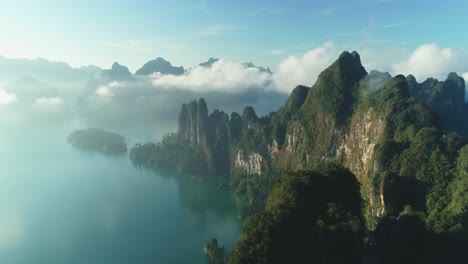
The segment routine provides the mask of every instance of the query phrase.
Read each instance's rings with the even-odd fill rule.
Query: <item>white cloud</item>
[[[104,85],[99,87],[98,87],[95,92],[95,94],[96,94],[103,97],[110,97],[114,96],[114,94],[110,88],[106,85]]]
[[[419,80],[424,80],[429,77],[433,77],[441,79],[445,78],[449,72],[459,70],[463,65],[464,55],[460,52],[456,51],[451,48],[442,48],[435,44],[425,44],[420,46],[405,60],[397,63],[393,65],[393,74],[412,74]]]
[[[20,244],[25,234],[25,230],[24,219],[20,215],[16,213],[12,215],[3,215],[0,219],[0,252],[4,252],[16,246]]]
[[[361,62],[368,72],[372,70],[376,70],[384,72],[388,72],[394,75],[394,65],[403,61],[410,57],[411,51],[407,49],[399,47],[386,47],[385,50],[373,48],[364,48],[354,47],[353,50],[357,50],[359,53],[361,58]]]
[[[201,27],[193,33],[196,35],[205,36],[216,35],[220,35],[226,32],[235,31],[239,30],[239,27],[235,25],[223,24],[216,24],[212,25],[209,25]]]
[[[100,86],[96,89],[95,94],[96,94],[103,97],[112,97],[115,95],[113,91],[114,88],[123,87],[125,87],[125,85],[126,84],[115,81],[112,82],[105,85]]]
[[[468,82],[468,72],[464,73],[462,75],[463,79],[464,77],[465,82]]]
[[[16,95],[13,93],[8,93],[5,91],[1,89],[0,90],[0,105],[7,105],[12,103],[16,101]]]
[[[329,41],[320,46],[309,51],[300,57],[294,56],[289,57],[279,64],[274,77],[275,84],[278,90],[289,92],[296,86],[300,84],[310,86],[314,84],[319,74],[337,58],[338,54],[333,42]]]
[[[56,96],[58,97],[45,97],[39,98],[35,100],[34,105],[39,106],[60,106],[64,104],[64,100],[60,97]]]
[[[406,20],[408,21],[403,21],[389,24],[382,26],[385,28],[394,28],[402,26],[413,23],[417,22],[413,20]]]
[[[330,7],[329,8],[325,8],[319,11],[319,14],[322,16],[331,16],[335,14],[336,12],[336,10],[334,8]]]
[[[463,79],[464,77],[465,83],[465,100],[467,100],[468,98],[468,90],[467,92],[468,86],[468,72],[466,72],[462,74]]]
[[[276,50],[272,50],[271,53],[271,54],[276,55],[281,55],[286,53],[289,51],[282,49],[274,49]]]
[[[444,80],[450,72],[466,73],[463,77],[468,81],[468,57],[466,53],[449,48],[444,48],[440,47],[436,44],[423,44],[414,50],[398,47],[373,48],[353,46],[346,47],[347,51],[356,50],[360,53],[362,63],[368,72],[372,70],[377,70],[390,73],[394,76],[398,74],[413,74],[420,82],[430,77],[432,77]],[[321,46],[313,49],[300,56],[291,56],[281,62],[277,68],[273,77],[275,86],[279,90],[289,92],[297,85],[301,85],[312,86],[320,73],[336,60],[341,50],[334,46],[333,41],[328,41]]]
[[[241,63],[221,59],[213,63],[212,67],[205,67],[197,66],[189,70],[184,74],[180,76],[164,75],[157,73],[152,76],[153,80],[152,83],[154,86],[168,89],[185,89],[197,91],[207,91],[218,90],[235,93],[249,88],[260,87],[270,89],[272,78],[271,74],[261,71],[257,68],[249,67]]]
[[[211,67],[196,67],[189,70],[182,76],[173,76],[156,74],[151,77],[153,86],[168,89],[186,89],[196,91],[213,91],[218,90],[232,92],[239,92],[252,87],[259,87],[268,90],[276,90],[289,93],[295,86],[300,85],[312,86],[316,81],[318,75],[337,59],[342,50],[336,47],[332,41],[327,41],[320,46],[316,47],[301,55],[289,56],[278,65],[273,74],[266,73],[254,68],[248,68],[243,64],[222,59],[215,63]],[[414,74],[420,82],[429,77],[433,77],[443,80],[449,72],[453,71],[461,73],[467,72],[468,64],[464,61],[468,61],[467,56],[461,52],[448,48],[442,48],[435,44],[424,44],[413,50],[394,46],[382,48],[362,48],[350,46],[345,48],[350,51],[355,49],[360,53],[362,62],[367,71],[376,70],[387,72],[393,75],[402,74]],[[108,96],[112,95],[112,89],[107,87],[95,92],[103,96]],[[281,54],[287,51],[278,49],[270,52],[274,54]]]

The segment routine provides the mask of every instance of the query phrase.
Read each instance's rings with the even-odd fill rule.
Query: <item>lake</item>
[[[28,127],[0,127],[0,263],[115,263],[205,263],[205,256],[202,249],[209,239],[218,238],[219,243],[229,249],[234,246],[242,230],[242,222],[237,219],[242,203],[241,199],[230,192],[216,189],[217,179],[202,183],[196,180],[192,181],[189,175],[180,175],[171,171],[157,171],[135,167],[126,155],[112,156],[78,150],[67,143],[66,138],[74,129],[85,128],[76,124]],[[126,136],[130,147],[137,142],[160,138],[161,133],[144,128],[138,129],[113,130]]]

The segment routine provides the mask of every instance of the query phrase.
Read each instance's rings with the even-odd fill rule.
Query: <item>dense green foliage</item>
[[[67,139],[73,146],[85,149],[90,150],[111,154],[116,154],[125,153],[127,150],[127,146],[122,135],[112,132],[105,131],[100,129],[92,128],[87,129],[74,131]]]
[[[325,163],[313,171],[300,171],[287,173],[274,182],[269,192],[266,208],[247,219],[240,240],[228,258],[228,263],[406,263],[456,263],[468,259],[468,253],[464,248],[468,240],[465,229],[457,233],[439,233],[431,230],[423,220],[424,215],[414,211],[411,205],[404,206],[398,215],[381,217],[374,232],[365,231],[361,209],[362,203],[356,178],[347,170],[334,163]],[[388,201],[394,204],[393,198],[404,203],[412,199],[407,194],[416,183],[410,178],[384,173],[386,187],[390,197]],[[467,177],[463,178],[464,185],[457,184],[459,190],[452,195],[459,197],[455,201],[466,200]],[[466,206],[460,203],[452,207],[466,223]],[[459,159],[460,170],[466,174],[468,161]],[[468,150],[466,146],[462,151],[467,155]]]
[[[448,205],[444,208],[443,215],[448,215],[451,219],[451,225],[449,230],[454,231],[459,231],[468,234],[468,165],[468,146],[464,146],[459,152],[457,168],[453,181],[448,185],[447,193],[450,197]]]
[[[360,263],[359,249],[361,245],[360,237],[364,226],[360,215],[361,207],[361,200],[359,192],[359,186],[354,176],[347,170],[334,164],[328,164],[315,171],[302,171],[287,173],[272,185],[265,210],[248,218],[245,224],[243,233],[236,247],[229,257],[229,263],[355,263]]]
[[[224,247],[219,247],[218,244],[217,239],[211,239],[204,248],[203,250],[207,257],[207,263],[210,264],[221,264],[226,263],[226,257]]]
[[[408,82],[411,94],[417,99],[423,102],[431,109],[435,112],[443,129],[459,133],[465,137],[468,137],[468,126],[467,121],[468,115],[468,105],[465,101],[465,80],[454,72],[450,73],[445,81],[440,81],[430,78],[419,85],[413,76],[408,76]]]
[[[156,144],[152,143],[141,144],[137,144],[130,150],[130,159],[137,163],[157,168],[174,168],[181,172],[190,172],[200,174],[206,174],[208,171],[207,159],[203,150],[200,146],[187,144],[178,140],[176,133],[165,135],[160,143]]]
[[[259,118],[252,107],[246,107],[242,114],[232,113],[230,117],[220,110],[208,115],[206,103],[203,99],[182,106],[177,135],[172,135],[161,143],[139,146],[140,151],[134,153],[135,159],[147,160],[148,164],[175,167],[185,171],[229,176],[238,193],[250,204],[242,213],[248,217],[240,242],[229,259],[233,263],[301,263],[303,259],[325,263],[359,262],[361,258],[392,263],[414,262],[418,260],[437,263],[442,258],[454,260],[468,259],[460,255],[459,245],[468,244],[468,146],[462,147],[468,140],[468,107],[464,101],[465,87],[464,80],[452,72],[443,83],[431,78],[418,84],[413,76],[391,76],[386,73],[373,72],[367,74],[357,53],[344,52],[333,64],[320,74],[316,83],[312,87],[296,86],[283,108]],[[360,187],[348,171],[337,165],[321,165],[330,159],[348,167],[356,174]],[[419,259],[414,257],[427,251],[435,252]],[[406,249],[417,242],[414,251]],[[318,166],[314,172],[305,171]],[[362,223],[368,228],[365,232]]]
[[[266,202],[270,189],[270,185],[282,175],[282,172],[279,170],[273,170],[260,174],[262,175],[248,175],[241,173],[234,174],[231,179],[233,184],[236,188],[235,193],[242,196],[247,203],[247,207],[243,208],[241,215],[242,217],[254,214],[264,209],[266,204]]]
[[[373,107],[385,116],[391,117],[387,122],[385,135],[376,147],[376,157],[380,165],[379,172],[374,179],[374,190],[382,190],[385,195],[385,208],[387,216],[398,216],[406,205],[410,205],[414,210],[419,211],[422,218],[430,229],[437,232],[456,232],[460,225],[451,213],[445,210],[451,201],[449,185],[454,185],[453,181],[455,173],[455,163],[457,156],[457,151],[461,146],[462,139],[458,134],[437,129],[437,122],[432,111],[409,95],[408,85],[404,76],[397,76],[387,84],[385,88],[369,96],[362,105],[366,107]]]

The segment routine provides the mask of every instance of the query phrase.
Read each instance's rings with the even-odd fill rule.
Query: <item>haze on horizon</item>
[[[406,257],[407,251],[428,260],[439,254],[455,259],[466,253],[468,222],[468,92],[468,38],[465,19],[468,3],[460,0],[431,2],[394,0],[306,1],[255,0],[249,1],[136,1],[0,0],[0,222],[0,263],[143,263],[201,263],[216,257],[224,261],[248,254],[290,264],[302,261],[281,261],[276,256],[348,262],[353,258],[369,264]],[[447,232],[463,232],[463,241]]]
[[[289,3],[278,1],[237,1],[233,2],[201,1],[121,1],[117,4],[112,1],[45,1],[1,1],[0,6],[0,54],[9,58],[31,58],[42,57],[47,59],[66,62],[75,67],[92,64],[107,69],[115,61],[127,66],[133,73],[146,62],[161,56],[174,64],[190,68],[212,57],[220,57],[231,61],[250,62],[279,72],[286,67],[316,64],[318,59],[333,58],[343,50],[357,50],[371,69],[407,74],[412,70],[429,62],[440,64],[415,75],[419,78],[425,78],[429,75],[445,75],[448,69],[462,73],[468,72],[466,53],[468,38],[464,32],[464,20],[467,3],[463,1],[438,1],[429,3],[418,1],[377,0],[327,1],[296,1]],[[321,57],[305,56],[310,52],[321,48],[325,49]],[[425,55],[423,62],[418,56]],[[407,62],[412,54],[415,58]],[[424,50],[425,45],[433,45]]]
[[[1,2],[0,10],[0,119],[21,119],[19,112],[25,112],[24,116],[41,115],[47,119],[69,119],[77,115],[92,120],[91,124],[142,123],[163,117],[172,120],[182,102],[205,96],[211,106],[228,112],[241,110],[246,105],[252,105],[262,115],[278,109],[296,85],[312,86],[320,73],[334,61],[343,50],[357,50],[367,71],[378,70],[392,74],[413,74],[420,83],[430,76],[444,81],[449,72],[455,72],[468,79],[468,53],[466,49],[466,35],[458,33],[463,31],[463,2],[422,4],[391,0],[365,0],[328,3],[328,1],[298,1],[286,4],[280,1],[237,1],[233,3],[221,3],[213,1],[184,1],[175,3],[158,1],[122,2],[116,4],[109,1],[82,1],[78,3],[46,1]],[[129,76],[148,62],[158,57],[166,59],[175,67],[182,66],[186,71],[180,75]],[[127,76],[107,79],[104,69],[110,69],[114,62],[118,62]],[[221,58],[209,67],[198,66],[210,57]],[[269,67],[271,72],[261,70]]]

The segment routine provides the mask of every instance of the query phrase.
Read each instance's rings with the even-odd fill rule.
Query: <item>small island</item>
[[[127,146],[123,136],[119,134],[112,132],[105,131],[101,129],[93,128],[89,128],[87,129],[77,130],[70,134],[67,140],[69,143],[76,147],[88,150],[96,151],[107,154],[119,154],[126,153],[127,149]]]

